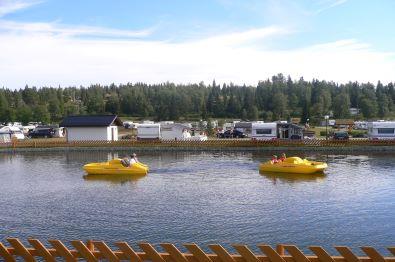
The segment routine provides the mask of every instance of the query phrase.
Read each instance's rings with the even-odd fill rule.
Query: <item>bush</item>
[[[366,136],[367,135],[367,131],[365,130],[351,130],[353,131],[349,132],[350,135],[355,138],[362,138]]]
[[[321,136],[325,137],[326,135],[326,131],[324,130],[322,131],[320,131],[320,136]],[[333,131],[328,130],[328,137],[333,136]]]

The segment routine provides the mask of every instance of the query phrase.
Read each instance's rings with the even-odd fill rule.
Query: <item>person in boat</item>
[[[279,161],[283,162],[286,158],[286,154],[284,153],[283,152],[279,160]]]
[[[130,155],[131,159],[130,160],[130,165],[131,167],[134,163],[138,163],[139,162],[137,158],[137,155],[134,153]]]
[[[130,155],[130,159],[129,157],[125,157],[122,159],[121,160],[121,164],[125,167],[132,167],[135,163],[139,162],[137,158],[137,155],[134,153]]]
[[[122,158],[121,160],[121,164],[125,167],[130,167],[131,165],[130,159],[126,156],[127,157]]]
[[[271,160],[271,163],[274,164],[278,163],[279,161],[277,156],[275,155],[274,154]]]

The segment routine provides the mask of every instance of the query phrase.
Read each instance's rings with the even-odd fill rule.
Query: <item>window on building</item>
[[[395,128],[378,128],[378,134],[394,134]]]
[[[256,134],[260,135],[261,134],[272,134],[272,129],[256,129]]]

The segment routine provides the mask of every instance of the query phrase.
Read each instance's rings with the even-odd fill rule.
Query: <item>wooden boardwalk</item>
[[[237,147],[248,148],[273,147],[289,147],[293,148],[302,147],[320,148],[325,147],[363,147],[386,146],[395,146],[395,139],[391,140],[380,140],[354,139],[346,141],[341,141],[320,139],[298,140],[260,140],[238,139],[215,139],[204,141],[176,141],[172,140],[150,141],[126,140],[112,141],[80,141],[68,142],[63,139],[28,139],[26,140],[17,140],[7,143],[0,143],[0,148],[53,148],[60,147],[64,148],[85,147],[131,147],[136,148],[140,147],[173,148],[233,148]]]
[[[116,250],[112,249],[104,241],[89,241],[85,243],[79,240],[69,242],[73,248],[68,248],[64,243],[59,240],[49,240],[50,247],[48,247],[36,239],[28,239],[29,246],[24,245],[18,238],[7,238],[8,246],[0,241],[0,257],[7,261],[17,261],[20,257],[25,261],[36,261],[36,259],[47,261],[56,261],[58,257],[68,262],[80,260],[91,261],[97,261],[101,260],[110,261],[119,261],[123,260],[140,262],[144,261],[163,262],[270,262],[371,262],[395,262],[395,247],[389,247],[387,248],[393,256],[389,257],[385,257],[372,247],[360,247],[366,256],[357,256],[350,248],[343,246],[336,246],[335,248],[340,255],[334,256],[329,254],[324,248],[317,246],[310,246],[309,248],[313,255],[306,255],[297,247],[293,245],[279,245],[274,248],[268,245],[257,245],[261,253],[254,253],[247,245],[237,244],[231,246],[238,252],[235,254],[230,252],[220,245],[216,244],[209,245],[210,253],[205,252],[202,248],[195,244],[184,244],[183,246],[189,252],[183,252],[174,245],[167,243],[159,244],[165,252],[160,252],[152,245],[148,243],[141,243],[138,245],[141,251],[137,251],[125,242],[115,242]]]

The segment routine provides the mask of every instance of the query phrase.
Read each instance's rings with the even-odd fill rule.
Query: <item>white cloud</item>
[[[31,1],[13,0],[1,0],[0,3],[0,17],[4,16],[8,14],[13,13],[19,10],[24,9],[37,4],[41,3],[41,1]]]
[[[320,7],[319,8],[315,13],[316,14],[318,14],[324,11],[335,7],[343,4],[347,2],[349,0],[324,0],[319,2]]]
[[[95,36],[104,38],[107,37],[132,38],[141,38],[149,36],[154,31],[154,27],[142,30],[123,30],[103,27],[83,26],[73,26],[62,24],[57,22],[47,23],[33,22],[29,23],[23,22],[17,22],[4,19],[0,19],[0,33],[2,32],[18,34],[36,34],[59,35],[63,37],[68,36]],[[28,8],[28,7],[42,3],[42,1],[26,0],[0,0],[0,18],[8,14],[13,13],[19,10]]]
[[[232,46],[259,42],[260,40],[264,40],[270,37],[280,36],[292,33],[292,31],[288,29],[283,27],[273,26],[267,27],[250,29],[245,31],[239,32],[232,32],[227,34],[223,34],[207,38],[199,41],[201,44],[227,46]]]
[[[364,82],[369,81],[374,82],[379,81],[390,82],[395,70],[395,60],[393,54],[373,50],[366,44],[352,39],[339,41],[290,50],[260,49],[246,42],[282,33],[287,30],[276,30],[263,28],[239,33],[234,33],[201,40],[177,43],[143,40],[86,40],[50,34],[17,34],[9,33],[0,35],[0,86],[19,88],[26,84],[40,86],[51,86],[88,85],[94,83],[108,84],[113,82],[118,83],[135,82],[139,81],[153,83],[168,81],[179,83],[198,82],[202,81],[209,82],[215,79],[219,82],[230,82],[256,85],[258,81],[281,72],[296,77],[303,76],[307,79],[316,78],[340,82],[357,81]]]
[[[111,37],[115,37],[138,38],[145,37],[150,35],[154,30],[154,28],[150,28],[143,30],[122,30],[102,27],[82,26],[71,26],[60,24],[56,22],[50,23],[24,23],[2,20],[0,20],[0,29],[7,32],[23,34],[47,34],[67,36],[88,36]]]

